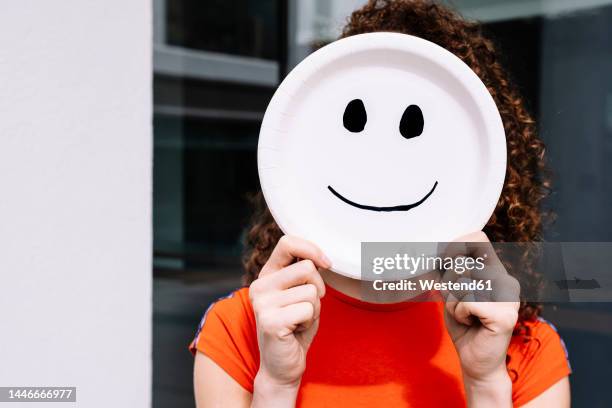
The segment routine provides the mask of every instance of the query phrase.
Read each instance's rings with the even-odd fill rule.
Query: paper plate
[[[301,237],[317,244],[333,262],[332,271],[361,280],[360,259],[362,242],[446,242],[484,227],[496,206],[503,185],[506,167],[506,142],[501,118],[492,97],[475,73],[452,53],[426,40],[398,33],[373,33],[359,35],[336,41],[310,55],[291,72],[281,84],[269,104],[261,127],[258,148],[258,167],[262,190],[271,213],[284,233]]]

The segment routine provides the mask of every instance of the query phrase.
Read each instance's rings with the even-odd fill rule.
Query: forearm
[[[272,381],[264,374],[258,373],[255,379],[254,383],[253,400],[252,398],[251,408],[291,408],[295,407],[296,400],[299,387],[299,382],[294,384],[277,384]]]
[[[512,384],[510,378],[504,368],[487,379],[474,379],[464,376],[464,386],[466,394],[467,406],[469,408],[491,407],[502,408],[512,408]]]

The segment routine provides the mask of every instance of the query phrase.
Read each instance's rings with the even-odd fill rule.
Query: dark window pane
[[[495,42],[499,51],[499,56],[504,67],[509,74],[512,81],[519,89],[524,98],[530,113],[537,117],[539,113],[539,89],[541,70],[542,34],[543,18],[539,16],[528,18],[502,21],[489,23],[485,25],[487,33]]]
[[[257,191],[259,185],[256,164],[256,146],[259,123],[242,123],[171,117],[158,115],[155,119],[155,176],[154,185],[155,207],[155,249],[158,255],[185,260],[184,267],[188,264],[203,266],[220,263],[225,264],[238,264],[241,247],[241,236],[249,216],[248,193]]]
[[[277,40],[279,36],[277,24],[277,14],[278,0],[176,0],[167,2],[167,44],[196,49],[275,60],[278,55]]]
[[[486,24],[499,46],[504,64],[519,87],[537,121],[541,136],[547,145],[548,162],[553,172],[553,194],[545,204],[557,215],[556,223],[547,226],[546,237],[551,240],[574,241],[609,241],[612,237],[609,226],[612,221],[611,213],[612,193],[610,178],[612,167],[608,158],[612,154],[610,110],[612,95],[612,5],[569,13],[516,19]]]

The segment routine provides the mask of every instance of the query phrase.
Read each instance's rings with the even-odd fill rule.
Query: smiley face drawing
[[[400,134],[407,139],[419,136],[422,134],[424,126],[424,119],[421,109],[416,105],[410,105],[406,109],[402,116],[399,127]],[[358,99],[354,99],[348,103],[343,116],[344,127],[351,132],[360,132],[364,130],[367,119],[367,114],[362,100]],[[430,191],[421,199],[415,203],[393,206],[387,206],[381,207],[359,204],[352,201],[346,198],[340,194],[330,186],[327,186],[331,193],[346,203],[360,209],[375,211],[407,211],[422,204],[434,191],[438,183],[436,181]]]
[[[381,32],[358,35],[336,41],[313,53],[291,71],[275,93],[266,111],[261,128],[258,149],[258,168],[262,190],[267,204],[275,220],[283,232],[313,241],[326,253],[333,263],[332,271],[360,280],[361,242],[446,242],[484,227],[493,212],[502,189],[506,168],[506,145],[504,129],[494,100],[476,74],[456,56],[431,42],[405,34]]]

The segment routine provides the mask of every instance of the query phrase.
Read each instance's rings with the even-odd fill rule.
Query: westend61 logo
[[[370,290],[378,291],[457,291],[492,291],[493,285],[488,276],[488,256],[485,250],[477,251],[467,251],[463,246],[454,244],[446,245],[412,243],[399,245],[375,243],[362,250],[362,261],[366,262],[368,266],[362,270],[369,281]]]
[[[458,282],[446,281],[441,281],[437,278],[420,279],[414,280],[396,278],[409,274],[409,276],[420,275],[432,271],[449,272],[460,276],[467,272],[482,272],[485,268],[486,253],[478,257],[460,256],[435,256],[422,254],[416,257],[405,253],[401,254],[397,253],[393,256],[378,256],[372,258],[372,266],[371,273],[384,279],[373,279],[372,287],[375,291],[398,290],[408,291],[453,290],[484,291],[492,291],[492,282],[488,279],[468,279],[460,278]],[[387,272],[386,277],[380,276]],[[392,280],[385,281],[384,277]]]
[[[609,268],[612,263],[612,242],[452,242],[361,242],[361,295],[365,300],[379,301],[382,291],[429,291],[456,292],[460,295],[467,293],[478,301],[515,301],[519,293],[523,300],[531,302],[612,302],[612,275]]]
[[[401,271],[409,273],[413,275],[419,272],[436,270],[445,271],[451,270],[458,274],[462,274],[468,271],[482,271],[485,267],[486,254],[475,258],[463,256],[452,257],[430,256],[422,254],[416,258],[407,254],[396,254],[395,256],[389,257],[377,257],[373,258],[372,266],[372,272],[377,275],[380,275],[387,271]]]

